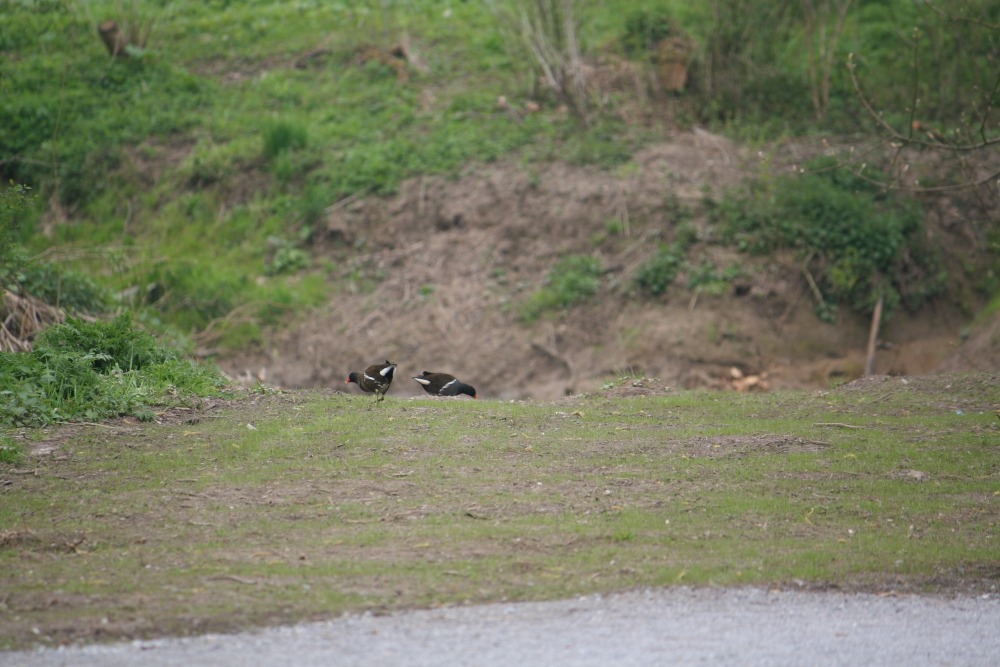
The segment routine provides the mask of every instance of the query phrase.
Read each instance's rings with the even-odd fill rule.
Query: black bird
[[[461,394],[467,394],[473,398],[477,398],[476,391],[473,387],[458,380],[452,375],[444,373],[433,373],[424,371],[422,376],[415,376],[412,378],[422,385],[424,390],[432,395],[443,396],[455,396]]]
[[[363,391],[376,394],[375,403],[382,401],[392,382],[394,371],[397,365],[386,360],[385,364],[375,364],[368,367],[363,373],[351,372],[345,383],[355,382]]]

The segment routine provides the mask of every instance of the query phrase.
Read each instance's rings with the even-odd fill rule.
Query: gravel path
[[[107,646],[0,653],[0,665],[32,667],[79,666],[109,667],[130,666],[153,667],[293,665],[304,667],[391,665],[395,666],[466,665],[478,667],[552,665],[738,665],[747,667],[782,665],[928,665],[969,666],[1000,665],[1000,594],[977,598],[887,597],[860,594],[773,592],[760,589],[673,588],[541,603],[514,603],[402,612],[387,616],[349,616],[333,621],[270,629],[261,632],[135,642]]]

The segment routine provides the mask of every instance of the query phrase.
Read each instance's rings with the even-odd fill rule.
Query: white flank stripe
[[[379,381],[374,378],[370,376],[366,373],[363,374],[364,378],[365,378],[374,382],[378,383]]]
[[[442,391],[446,389],[457,382],[459,381],[456,379],[449,382],[442,387]]]

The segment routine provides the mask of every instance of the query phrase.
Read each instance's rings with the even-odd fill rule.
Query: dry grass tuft
[[[62,323],[65,319],[65,312],[29,295],[21,296],[8,291],[4,293],[0,302],[0,351],[11,352],[28,352],[31,348],[31,341],[38,332],[54,324]]]

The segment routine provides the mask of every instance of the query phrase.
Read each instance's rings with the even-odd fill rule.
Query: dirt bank
[[[349,372],[388,358],[400,364],[400,377],[391,390],[396,395],[419,394],[419,386],[407,378],[424,370],[450,372],[476,386],[481,396],[548,399],[592,389],[617,374],[641,374],[683,387],[727,387],[734,366],[742,375],[760,375],[773,388],[827,387],[831,379],[854,378],[862,372],[869,322],[842,309],[835,323],[822,323],[814,314],[815,299],[795,256],[752,258],[712,243],[704,202],[759,169],[760,159],[720,137],[702,132],[682,135],[639,152],[629,164],[613,170],[557,164],[544,168],[507,163],[478,166],[452,181],[442,177],[413,178],[393,198],[363,198],[332,208],[313,240],[317,259],[334,264],[329,304],[321,311],[274,335],[264,349],[222,359],[221,366],[234,376],[262,376],[267,383],[289,387],[340,386]],[[912,375],[932,372],[954,351],[970,315],[970,296],[959,306],[949,294],[916,313],[897,312],[882,330],[875,373]],[[694,266],[706,258],[719,267],[740,265],[742,276],[721,295],[689,290],[682,275],[664,297],[650,299],[631,289],[631,275],[664,242],[669,242],[684,219],[698,226],[699,238],[688,257]],[[529,324],[517,321],[516,306],[544,283],[546,274],[560,257],[583,253],[600,259],[604,273],[601,292],[591,302]],[[976,243],[948,206],[928,207],[928,233],[939,247],[960,257]],[[786,146],[788,164],[807,148]]]

